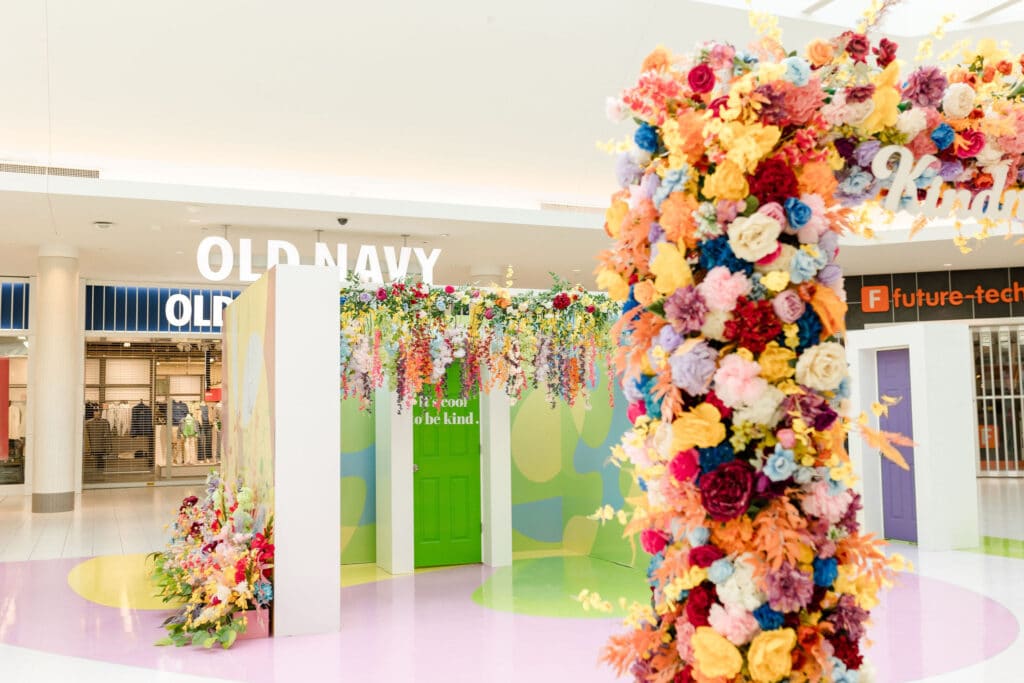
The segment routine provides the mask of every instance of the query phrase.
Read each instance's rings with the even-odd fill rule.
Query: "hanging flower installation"
[[[447,367],[458,360],[462,365],[462,396],[501,387],[514,400],[528,387],[543,387],[551,404],[560,399],[572,405],[581,395],[587,401],[590,389],[597,385],[597,362],[608,360],[614,347],[608,332],[619,308],[604,295],[596,295],[557,280],[550,290],[511,294],[508,289],[475,287],[429,287],[422,284],[397,283],[365,291],[354,285],[341,293],[341,384],[344,397],[357,397],[367,406],[375,390],[386,385],[397,391],[399,406],[410,408],[425,385],[433,385],[439,401],[443,395]]]
[[[632,609],[631,631],[612,639],[603,658],[638,681],[684,682],[866,681],[861,650],[868,613],[902,566],[902,558],[884,555],[881,542],[858,530],[860,498],[844,443],[849,431],[859,430],[871,446],[905,467],[896,445],[908,445],[904,438],[871,429],[867,417],[845,418],[849,383],[844,347],[845,290],[837,258],[839,235],[863,230],[858,205],[882,197],[886,208],[919,214],[915,232],[929,215],[978,218],[983,238],[999,219],[1014,217],[1024,185],[1024,81],[1020,59],[984,41],[953,69],[922,66],[900,76],[896,44],[884,38],[873,45],[864,33],[846,32],[834,40],[813,42],[800,57],[767,38],[749,51],[711,42],[684,56],[659,48],[646,59],[637,83],[609,102],[609,115],[637,122],[632,146],[615,163],[622,188],[612,198],[605,225],[616,246],[603,254],[597,280],[624,308],[614,331],[620,345],[616,360],[633,425],[613,454],[618,462],[631,462],[641,491],[626,532],[639,534],[650,561],[651,604]]]

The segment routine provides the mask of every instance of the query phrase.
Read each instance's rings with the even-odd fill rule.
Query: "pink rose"
[[[788,428],[783,428],[776,433],[776,437],[783,448],[792,449],[795,444],[795,434],[793,430]]]
[[[713,70],[706,64],[699,64],[689,71],[687,78],[690,87],[694,93],[701,94],[709,92],[714,88],[716,79]]]
[[[792,323],[797,321],[804,313],[806,309],[806,304],[794,290],[784,290],[777,295],[772,301],[772,307],[777,317],[784,323]]]
[[[778,202],[768,202],[758,208],[757,213],[765,215],[775,220],[783,226],[787,226],[788,222],[784,208]]]
[[[725,553],[717,547],[712,545],[706,545],[697,547],[691,549],[689,553],[688,558],[690,565],[704,568],[708,568],[717,560],[725,557]]]
[[[678,481],[682,482],[693,481],[696,477],[700,470],[699,461],[699,452],[695,449],[687,449],[689,450],[679,452],[670,462],[668,466],[669,473]]]
[[[627,417],[631,423],[635,423],[639,417],[646,415],[646,406],[644,400],[639,400],[629,405],[627,412]]]
[[[976,156],[985,147],[985,135],[980,131],[968,129],[962,132],[959,137],[960,139],[955,148],[956,155],[960,158],[968,158]]]
[[[733,606],[725,607],[716,603],[710,610],[709,619],[710,626],[739,648],[749,642],[760,630],[758,622],[753,615],[742,608]]]
[[[646,529],[641,534],[641,544],[645,551],[652,555],[654,555],[662,551],[667,544],[669,537],[665,532],[653,529]]]

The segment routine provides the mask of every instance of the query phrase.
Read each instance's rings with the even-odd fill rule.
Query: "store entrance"
[[[141,485],[152,483],[201,481],[208,471],[220,463],[220,413],[221,356],[218,340],[153,340],[117,338],[86,341],[82,456],[83,488]]]
[[[467,399],[460,398],[461,364],[455,363],[448,368],[445,394],[439,410],[436,406],[433,387],[427,387],[413,411],[414,485],[414,523],[415,567],[427,567],[479,563],[482,557],[481,520],[480,438],[479,400],[476,394]]]

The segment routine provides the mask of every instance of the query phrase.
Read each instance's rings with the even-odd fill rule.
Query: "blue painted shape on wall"
[[[515,504],[512,508],[512,524],[514,529],[523,535],[538,541],[555,543],[563,540],[563,528],[562,517],[563,511],[562,496]]]
[[[375,523],[376,513],[375,449],[374,445],[359,451],[341,454],[341,477],[357,477],[364,480],[366,487],[366,499],[361,517],[358,522],[359,526]]]

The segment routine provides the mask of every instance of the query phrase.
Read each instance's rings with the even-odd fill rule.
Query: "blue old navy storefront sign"
[[[23,331],[29,329],[29,284],[25,282],[2,282],[0,286],[0,329]]]
[[[85,295],[85,331],[131,332],[220,333],[224,307],[240,294],[240,290],[224,290],[174,287],[148,287],[101,285],[87,285]]]

